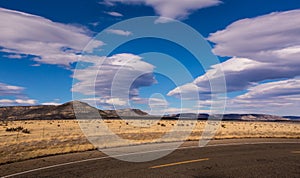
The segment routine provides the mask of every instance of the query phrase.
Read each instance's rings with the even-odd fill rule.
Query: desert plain
[[[115,119],[113,120],[96,120],[92,121],[86,120],[37,120],[9,121],[0,123],[0,164],[19,161],[34,158],[52,155],[91,150],[108,147],[123,146],[127,144],[135,144],[178,141],[187,140],[187,141],[203,139],[259,138],[300,138],[300,122],[269,122],[247,121],[217,121],[209,122],[205,121],[189,120],[180,121],[174,120],[125,120]],[[130,142],[115,142],[109,138],[113,135]],[[101,140],[95,145],[91,138],[107,138]],[[202,135],[205,132],[211,135],[206,138]],[[105,127],[111,132],[104,132],[103,127]]]

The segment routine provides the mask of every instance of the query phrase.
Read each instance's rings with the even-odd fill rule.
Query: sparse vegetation
[[[26,129],[23,129],[22,132],[26,134],[30,134],[30,130]]]
[[[18,132],[23,130],[24,128],[20,126],[17,127],[13,128],[15,127],[11,128],[6,128],[6,132]]]
[[[16,127],[6,128],[5,131],[8,132],[20,132],[21,130],[21,132],[26,134],[30,134],[30,130],[28,129],[26,129],[20,126]],[[17,137],[18,139],[18,136]]]

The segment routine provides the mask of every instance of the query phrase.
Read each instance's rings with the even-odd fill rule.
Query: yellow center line
[[[172,163],[166,164],[155,166],[150,167],[150,169],[160,168],[165,167],[178,165],[183,164],[198,162],[205,161],[209,160],[209,158],[203,158],[201,159],[191,160],[179,162]]]
[[[299,154],[300,154],[300,151],[293,151],[290,153]]]

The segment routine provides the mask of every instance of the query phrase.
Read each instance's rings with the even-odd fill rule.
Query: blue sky
[[[299,68],[300,46],[299,38],[300,24],[300,3],[296,0],[276,0],[271,2],[266,0],[199,0],[175,1],[163,0],[159,1],[149,0],[127,0],[86,1],[76,0],[71,2],[67,1],[46,0],[42,1],[32,0],[5,0],[0,2],[0,33],[0,105],[20,105],[57,104],[77,99],[94,104],[103,109],[134,107],[142,109],[153,114],[162,114],[182,112],[222,112],[223,106],[210,110],[212,103],[227,102],[225,113],[265,113],[283,115],[299,115],[300,97],[300,72]],[[110,26],[132,18],[146,16],[157,16],[152,23],[172,27],[173,22],[165,19],[164,17],[175,19],[187,24],[201,34],[211,46],[210,52],[218,57],[220,63],[204,58],[211,66],[203,67],[195,56],[178,44],[167,40],[152,38],[135,39],[119,46],[104,58],[105,49],[113,46],[115,41],[134,38],[137,33],[133,27]],[[217,74],[220,68],[224,77],[227,90],[225,99],[224,92],[211,93],[210,79],[217,81],[221,78]],[[192,47],[204,53],[202,45],[193,42]],[[100,64],[102,68],[95,81],[93,76]],[[162,30],[161,34],[168,34],[181,29]],[[169,76],[163,76],[158,72],[167,72],[176,82],[172,81]],[[112,95],[112,85],[116,86],[116,93]],[[188,38],[189,34],[182,33],[182,38]],[[82,50],[88,45],[92,50],[86,48],[83,54]],[[127,90],[119,89],[128,85]],[[211,101],[215,96],[217,101]]]

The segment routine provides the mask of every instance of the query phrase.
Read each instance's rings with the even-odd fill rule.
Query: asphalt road
[[[117,159],[108,157],[104,154],[98,151],[93,151],[54,156],[42,158],[4,165],[0,166],[0,176],[17,177],[252,177],[268,177],[272,178],[279,177],[300,177],[300,140],[282,139],[240,139],[238,140],[221,140],[213,141],[206,147],[195,147],[196,142],[187,142],[180,148],[163,158],[147,162],[142,162],[138,163],[122,161]],[[155,151],[151,152],[143,153],[128,156],[142,157],[147,155],[165,151]],[[158,149],[163,147],[158,144]]]

